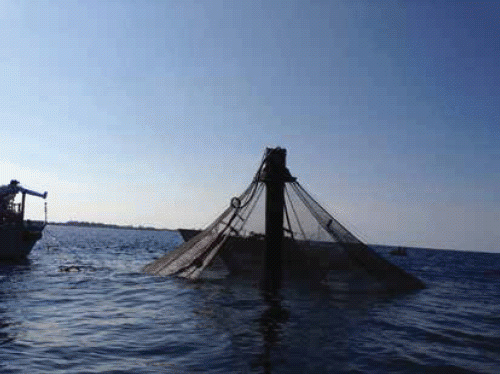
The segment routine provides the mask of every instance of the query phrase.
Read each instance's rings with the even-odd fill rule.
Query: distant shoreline
[[[124,229],[133,230],[156,231],[161,231],[180,232],[182,236],[182,231],[197,232],[203,231],[198,229],[186,229],[180,228],[176,229],[158,228],[147,226],[137,225],[139,226],[110,224],[92,222],[78,221],[68,221],[66,222],[48,222],[47,225],[64,226],[84,227],[99,228]],[[367,244],[370,248],[381,250],[385,252],[389,250],[399,248],[412,250],[417,249],[448,251],[463,251],[456,249],[446,249],[422,247],[405,246],[378,244]],[[492,252],[486,251],[483,253],[498,253],[496,252]],[[480,251],[470,251],[473,252],[482,252]]]
[[[47,225],[66,226],[86,227],[99,228],[126,229],[133,230],[139,230],[160,231],[177,231],[177,229],[173,229],[159,228],[152,227],[139,225],[140,226],[109,224],[92,222],[78,221],[69,221],[65,222],[48,222]]]

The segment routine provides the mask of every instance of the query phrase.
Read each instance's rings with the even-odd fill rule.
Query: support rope
[[[294,206],[292,202],[291,198],[286,185],[285,186],[285,193],[288,199],[290,205],[294,214],[297,224],[299,227],[299,229],[304,240],[307,240],[307,238],[301,224]]]

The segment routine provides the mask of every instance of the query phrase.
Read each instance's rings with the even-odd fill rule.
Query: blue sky
[[[404,1],[3,1],[0,5],[0,121],[3,135],[0,150],[0,177],[4,184],[15,178],[28,188],[48,191],[49,221],[80,220],[174,228],[207,226],[249,183],[266,147],[287,147],[289,168],[304,186],[336,217],[370,243],[491,251],[500,251],[500,6],[498,2]],[[41,203],[33,198],[33,214],[37,216]]]

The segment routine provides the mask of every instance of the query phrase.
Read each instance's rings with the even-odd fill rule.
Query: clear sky
[[[282,146],[288,150],[288,166],[292,173],[332,214],[370,243],[500,252],[500,2],[311,0],[192,1],[0,1],[0,184],[17,178],[26,188],[48,192],[48,218],[52,221],[75,220],[163,227],[204,227],[227,206],[231,197],[240,194],[251,180],[266,147]],[[44,204],[38,198],[30,198],[34,211]]]

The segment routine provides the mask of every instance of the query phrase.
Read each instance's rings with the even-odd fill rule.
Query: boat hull
[[[0,260],[18,260],[26,258],[30,253],[35,244],[42,236],[42,232],[45,226],[45,223],[41,221],[22,221],[24,222],[6,223],[0,225]]]

